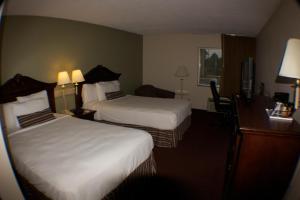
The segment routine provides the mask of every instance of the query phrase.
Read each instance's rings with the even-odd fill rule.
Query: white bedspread
[[[98,111],[95,114],[95,119],[100,120],[104,120],[119,123],[132,124],[166,130],[172,130],[176,128],[185,118],[191,114],[191,103],[186,100],[176,99],[156,98],[136,96],[127,95],[127,96],[112,100],[99,101],[95,101],[84,104],[82,107]]]
[[[146,132],[139,130],[104,124],[90,121],[82,120],[68,116],[60,118],[44,124],[21,130],[10,135],[9,140],[13,157],[16,165],[17,171],[38,189],[52,199],[59,200],[99,200],[115,188],[135,169],[150,156],[153,146],[153,142],[151,136]]]

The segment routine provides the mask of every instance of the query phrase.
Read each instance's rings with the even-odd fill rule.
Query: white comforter
[[[44,193],[49,197],[56,200],[99,200],[115,188],[137,167],[148,158],[151,153],[153,146],[152,137],[144,131],[97,123],[90,121],[82,120],[67,116],[39,125],[19,131],[9,135],[9,140],[13,157],[16,165],[17,171],[38,189]]]
[[[94,101],[84,104],[82,107],[98,111],[95,114],[95,119],[100,120],[104,120],[119,123],[132,124],[166,130],[172,130],[176,128],[185,118],[191,114],[191,103],[186,100],[176,99],[156,98],[136,96],[127,95],[127,96],[112,100]]]

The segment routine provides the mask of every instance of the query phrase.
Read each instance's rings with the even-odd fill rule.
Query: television
[[[242,62],[241,67],[241,81],[240,86],[241,86],[240,90],[241,96],[245,98],[246,100],[250,100],[253,98],[255,85],[255,69],[254,58],[250,57],[248,57]]]

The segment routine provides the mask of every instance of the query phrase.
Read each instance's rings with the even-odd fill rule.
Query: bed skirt
[[[133,193],[134,195],[134,188],[130,189],[130,184],[137,179],[141,179],[153,176],[156,174],[156,163],[152,152],[151,155],[130,174],[120,185],[111,192],[104,197],[103,200],[114,200],[119,199],[124,197],[122,196],[132,196]],[[26,200],[51,200],[51,199],[38,190],[24,178],[20,175],[17,172],[16,175],[18,180],[24,196]]]
[[[130,124],[126,124],[118,123],[102,120],[95,120],[102,123],[104,123],[126,127],[135,128],[140,129],[146,131],[151,134],[154,142],[155,146],[160,147],[174,148],[178,145],[179,141],[183,139],[184,134],[190,126],[191,124],[191,115],[189,115],[181,124],[174,129],[172,130],[165,130],[159,129],[143,126]]]

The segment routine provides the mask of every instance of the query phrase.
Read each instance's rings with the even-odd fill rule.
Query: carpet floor
[[[214,200],[218,200],[222,199],[225,174],[225,169],[229,139],[230,128],[219,122],[222,121],[221,116],[215,113],[197,110],[193,110],[191,126],[184,136],[184,139],[180,142],[178,147],[173,149],[163,148],[154,148],[154,154],[157,164],[157,180],[156,190],[162,195],[171,197],[174,199],[191,199]]]
[[[215,113],[197,110],[193,110],[192,115],[192,121],[191,126],[185,134],[183,139],[176,148],[154,148],[154,155],[157,166],[157,175],[153,177],[145,177],[139,178],[132,182],[124,191],[131,191],[129,196],[121,193],[118,199],[147,200],[161,199],[182,200],[220,200],[222,199],[225,176],[225,168],[227,157],[227,151],[229,142],[230,128],[221,122],[223,117]]]

